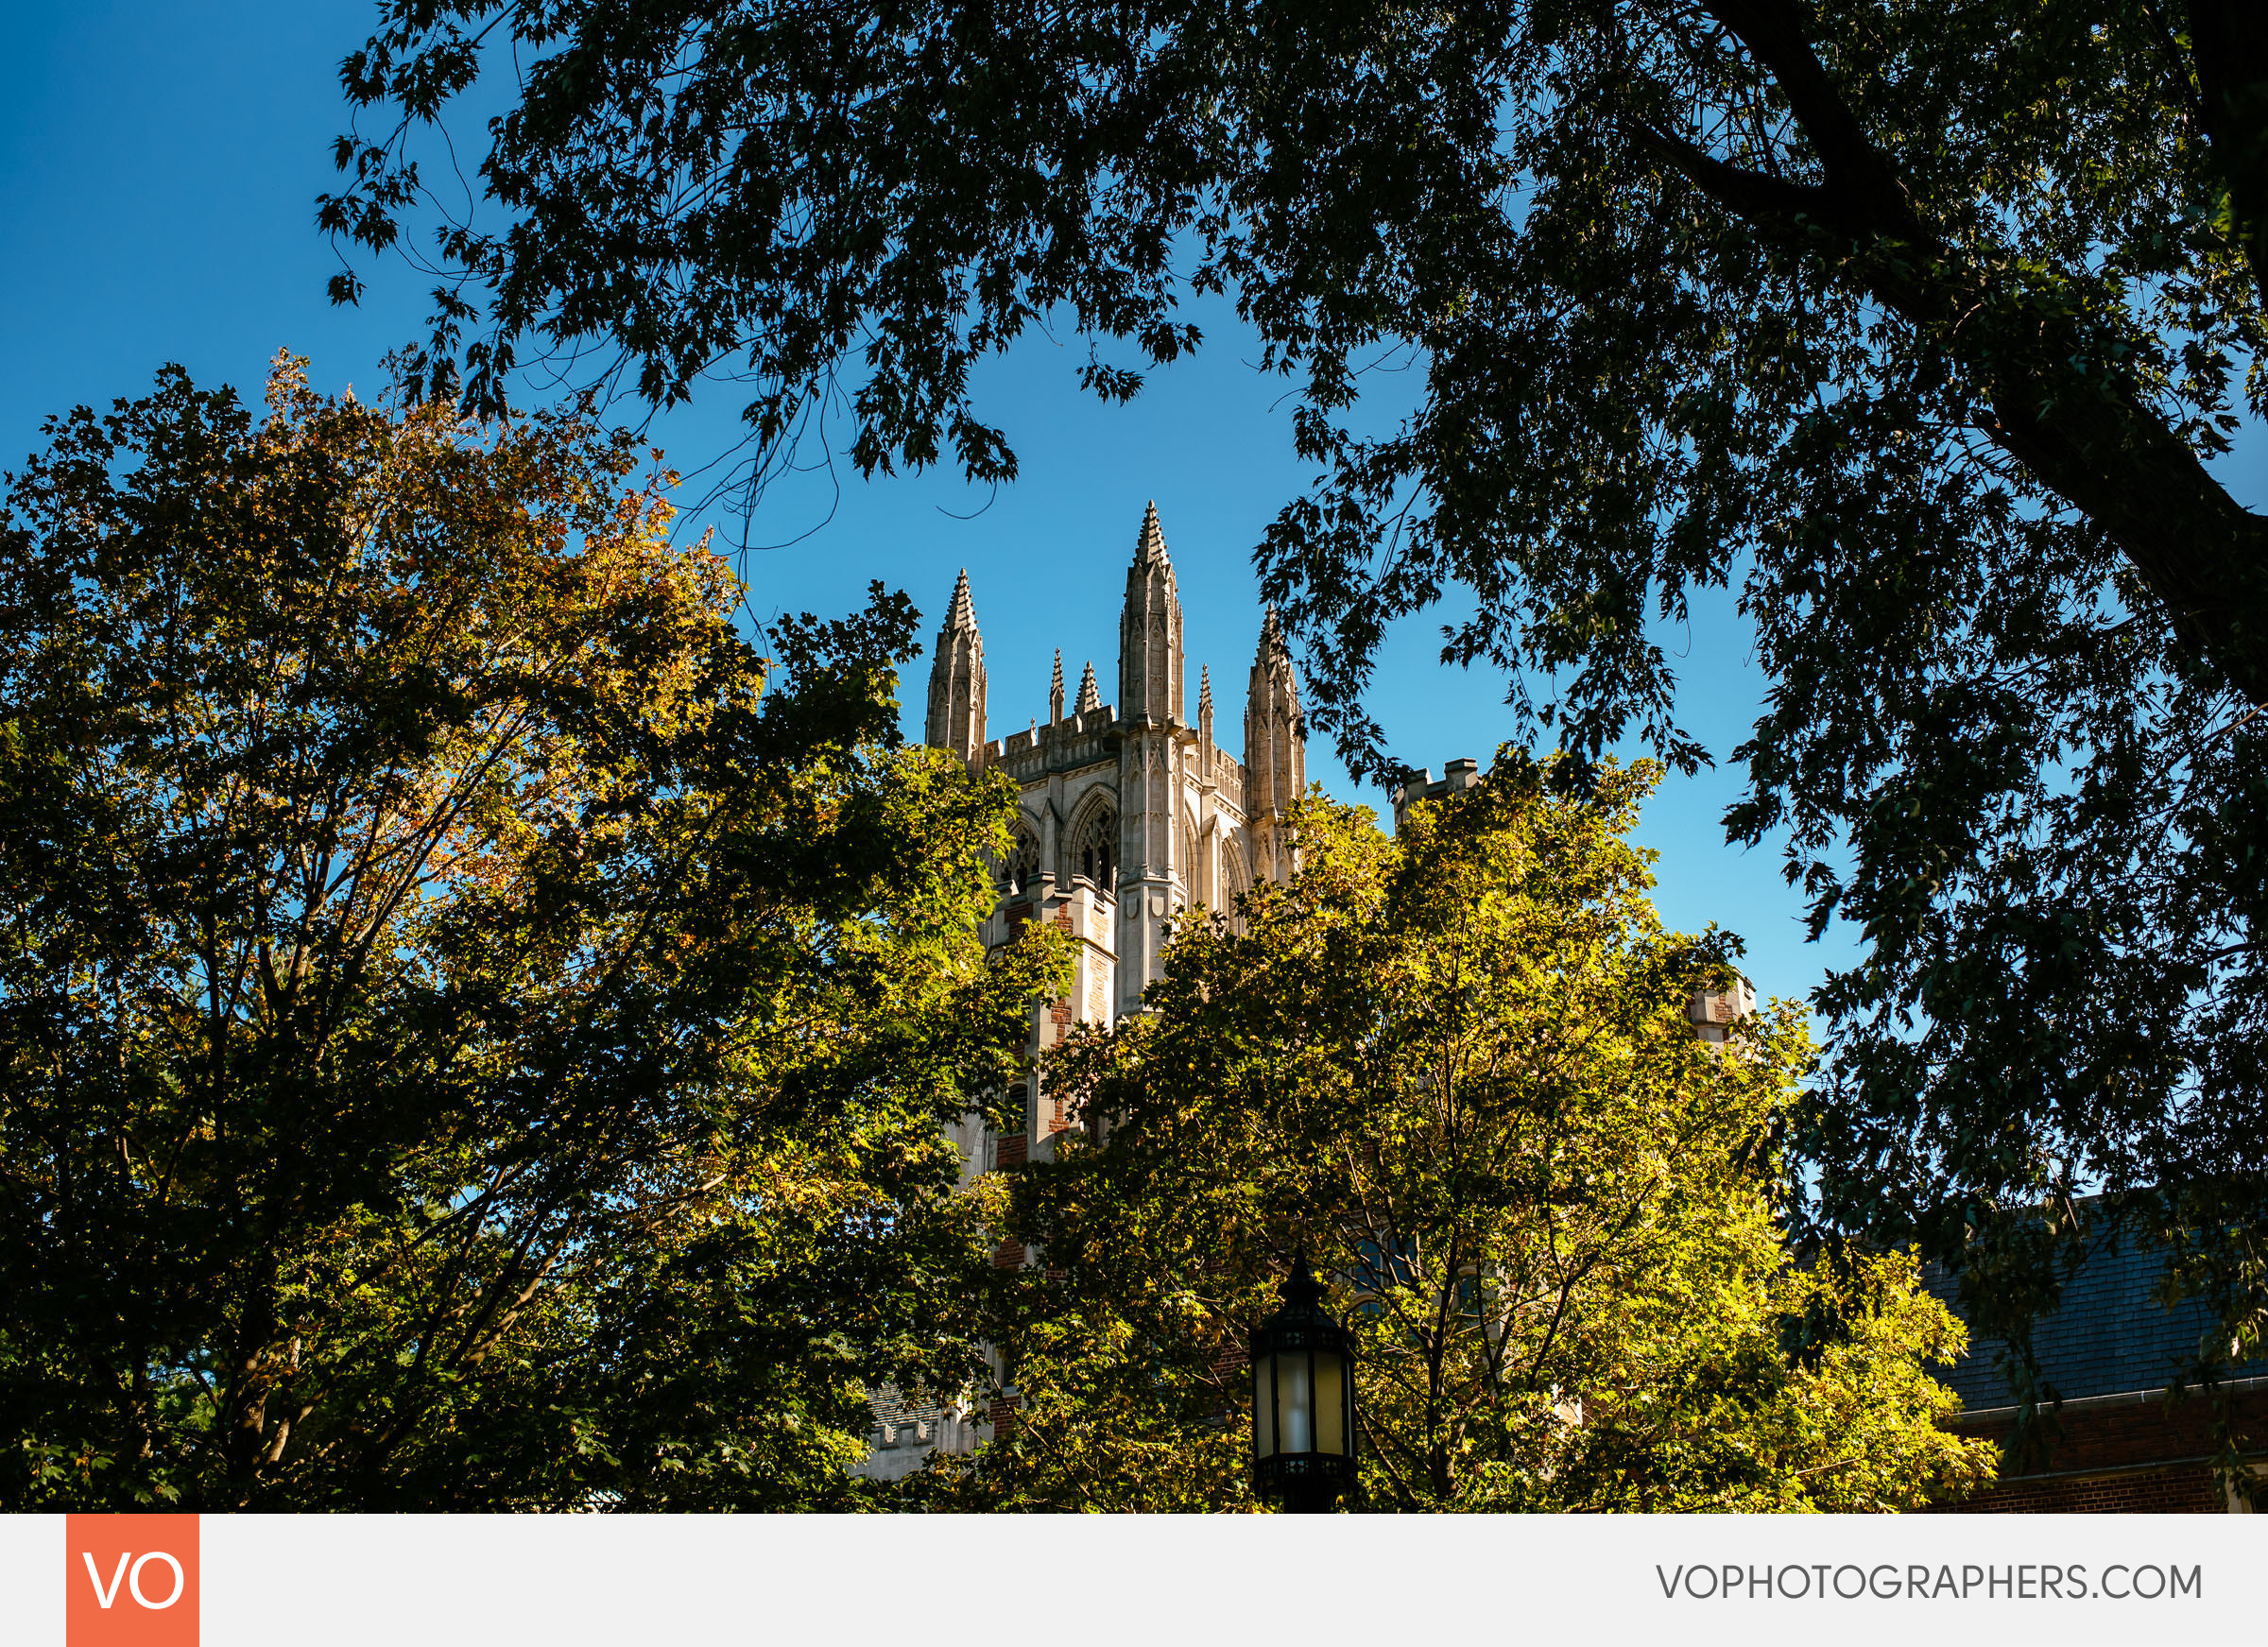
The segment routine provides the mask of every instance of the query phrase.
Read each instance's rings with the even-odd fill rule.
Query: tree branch
[[[2106,335],[2094,292],[2020,276],[2010,260],[1952,246],[1916,218],[1890,158],[1873,145],[1796,27],[1795,8],[1781,0],[1712,0],[1709,7],[1779,86],[1827,177],[1823,184],[1796,184],[1728,164],[1687,140],[1633,120],[1623,124],[1629,138],[1767,240],[1857,286],[1967,372],[1978,394],[1977,428],[2106,534],[2144,581],[2182,646],[2253,704],[2268,703],[2268,521],[2241,507],[2150,404],[2121,363],[2123,339]],[[2263,143],[2252,178],[2268,211],[2268,143]],[[2230,26],[2240,45],[2268,24]],[[2242,145],[2231,143],[2225,163],[2243,171]],[[2194,11],[2213,9],[2214,0],[2195,0]]]

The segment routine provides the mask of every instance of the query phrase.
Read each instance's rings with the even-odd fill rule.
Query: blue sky
[[[202,8],[88,0],[68,6],[10,8],[0,60],[0,300],[10,321],[0,385],[0,466],[34,448],[44,414],[143,391],[163,362],[255,393],[267,359],[282,347],[310,356],[318,386],[374,385],[384,352],[417,335],[426,283],[399,263],[365,266],[371,288],[359,310],[334,309],[323,293],[336,258],[313,226],[315,196],[334,183],[327,146],[346,121],[335,67],[366,33],[375,7],[327,0],[250,0]],[[1179,575],[1191,667],[1211,665],[1224,736],[1233,740],[1260,619],[1249,551],[1277,509],[1308,477],[1291,455],[1283,383],[1251,372],[1229,313],[1199,312],[1211,342],[1196,358],[1157,375],[1132,406],[1104,407],[1076,391],[1077,340],[1034,337],[987,373],[983,403],[1019,447],[1023,477],[993,496],[939,474],[874,483],[817,471],[772,491],[751,528],[757,540],[787,545],[747,558],[754,609],[845,611],[876,576],[908,591],[935,626],[958,568],[968,567],[987,651],[994,736],[1044,712],[1052,656],[1060,645],[1071,683],[1090,657],[1108,694],[1124,576],[1145,500],[1155,498]],[[1744,852],[1725,845],[1717,819],[1741,790],[1737,769],[1723,765],[1693,779],[1670,778],[1647,812],[1640,838],[1660,853],[1658,905],[1670,925],[1692,931],[1712,920],[1744,935],[1760,993],[1799,997],[1855,951],[1842,933],[1808,945],[1774,845]],[[1399,755],[1417,765],[1488,755],[1512,729],[1499,681],[1439,667],[1430,621],[1399,632],[1382,666],[1376,709]],[[1745,733],[1763,689],[1729,596],[1696,601],[1692,623],[1665,638],[1685,673],[1685,722],[1721,759]],[[680,470],[707,462],[730,437],[737,406],[723,390],[662,424],[658,436]],[[1338,796],[1382,806],[1319,745],[1310,748],[1310,773]],[[2264,491],[2260,445],[2248,438],[2230,476],[2249,501]],[[918,709],[927,665],[919,664],[904,695]]]

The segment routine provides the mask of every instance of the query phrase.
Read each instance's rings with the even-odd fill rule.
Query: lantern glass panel
[[[1273,1371],[1275,1357],[1261,1358],[1254,1365],[1255,1383],[1256,1457],[1270,1458],[1277,1451],[1273,1392]]]
[[[1313,1393],[1310,1370],[1310,1355],[1301,1349],[1276,1355],[1278,1389],[1278,1416],[1284,1452],[1302,1453],[1314,1450]]]
[[[1345,1423],[1344,1360],[1333,1351],[1319,1351],[1314,1354],[1314,1399],[1316,1437],[1314,1450],[1321,1453],[1343,1456],[1347,1453]]]

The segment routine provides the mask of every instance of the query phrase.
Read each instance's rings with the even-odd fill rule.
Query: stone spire
[[[1120,717],[1125,720],[1147,719],[1160,726],[1180,724],[1186,699],[1183,667],[1182,617],[1174,573],[1153,500],[1146,508],[1128,581],[1122,628]]]
[[[1085,666],[1074,708],[1074,713],[1082,715],[1102,706],[1092,663],[1090,660]]]
[[[1190,771],[1186,738],[1183,620],[1172,566],[1154,502],[1146,508],[1126,584],[1120,653],[1122,694],[1114,726],[1119,734],[1119,920],[1114,950],[1119,1014],[1141,1010],[1143,988],[1163,975],[1163,954],[1173,913],[1194,902],[1193,851],[1183,787]]]
[[[1209,666],[1201,665],[1198,708],[1198,758],[1205,773],[1210,774],[1212,749],[1213,703],[1210,682]]]
[[[1064,706],[1065,700],[1061,653],[1058,647],[1055,653],[1050,698],[1051,725],[1061,722],[1064,717]]]
[[[1138,538],[1135,564],[1138,569],[1154,563],[1167,560],[1167,551],[1154,500],[1150,500],[1145,506],[1145,514]]]
[[[973,765],[986,744],[986,672],[966,569],[961,570],[951,603],[934,650],[925,740],[932,746],[948,749]]]
[[[1246,809],[1268,872],[1281,880],[1291,872],[1288,858],[1280,850],[1281,815],[1305,790],[1304,743],[1297,681],[1291,657],[1272,605],[1264,610],[1257,655],[1251,671],[1246,728]]]

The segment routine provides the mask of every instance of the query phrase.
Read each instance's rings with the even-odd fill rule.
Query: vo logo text
[[[66,1647],[198,1647],[199,1639],[198,1518],[193,1515],[69,1515],[65,1521]]]

